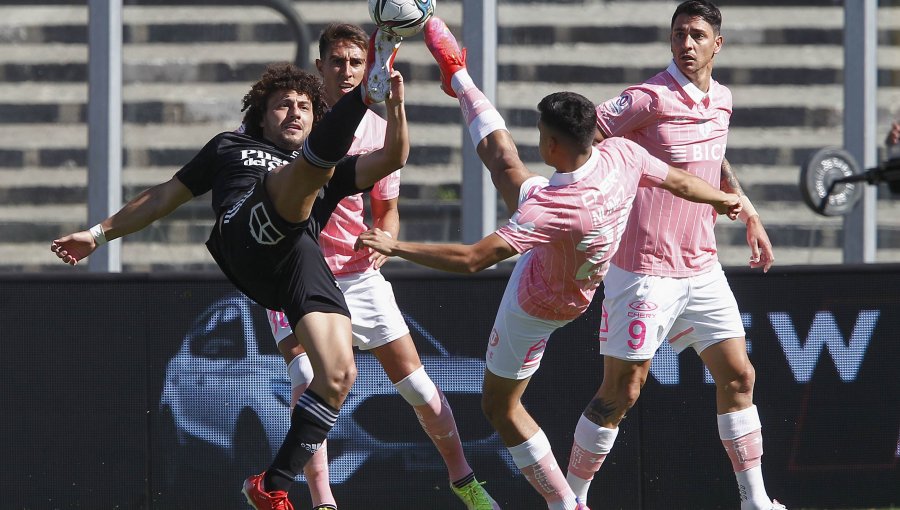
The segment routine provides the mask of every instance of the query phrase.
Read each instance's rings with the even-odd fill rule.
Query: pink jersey
[[[619,97],[601,104],[597,109],[598,128],[607,136],[628,138],[645,147],[651,155],[702,178],[714,187],[719,188],[722,161],[725,154],[730,116],[732,111],[732,95],[726,87],[711,80],[708,93],[703,93],[684,76],[673,62],[667,69],[645,82],[626,89]],[[621,246],[612,261],[616,266],[631,272],[661,276],[680,277],[702,274],[712,269],[718,259],[714,231],[716,212],[710,205],[689,202],[660,189],[647,188],[638,191]]]
[[[589,305],[608,268],[609,262],[625,229],[632,202],[639,186],[657,186],[668,176],[668,166],[657,159],[650,157],[646,150],[634,143],[621,138],[611,138],[597,145],[587,163],[572,173],[554,173],[546,187],[536,189],[523,201],[507,225],[495,232],[521,254],[530,250],[517,290],[519,304],[525,312],[537,318],[553,320],[570,320],[579,317]]]
[[[361,193],[344,198],[338,205],[318,238],[325,260],[335,275],[342,275],[362,273],[373,269],[368,259],[370,253],[366,250],[354,251],[354,244],[359,234],[368,229],[364,221],[364,201]],[[363,154],[383,148],[386,125],[386,121],[373,112],[368,111],[356,131],[349,155]],[[397,198],[399,194],[400,172],[399,170],[377,182],[371,191],[370,196],[375,199],[386,200]]]

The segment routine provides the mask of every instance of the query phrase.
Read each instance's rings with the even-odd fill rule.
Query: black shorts
[[[223,272],[240,291],[259,304],[269,309],[285,311],[292,327],[305,315],[311,312],[337,313],[350,317],[345,300],[330,269],[326,264],[316,237],[317,228],[312,228],[309,220],[298,223],[287,222],[278,215],[265,189],[263,179],[220,216],[206,244],[210,252]]]

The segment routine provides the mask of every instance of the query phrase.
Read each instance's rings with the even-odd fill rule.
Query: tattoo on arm
[[[584,414],[590,421],[596,424],[609,423],[616,423],[616,409],[612,402],[607,402],[594,397],[585,409]]]
[[[744,195],[743,190],[727,159],[722,158],[720,188],[723,191],[733,193],[739,195]]]

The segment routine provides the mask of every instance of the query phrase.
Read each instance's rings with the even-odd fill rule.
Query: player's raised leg
[[[390,94],[392,67],[401,39],[378,29],[371,36],[367,58],[367,71],[359,87],[360,93],[346,93],[317,124],[315,128],[304,141],[302,155],[283,167],[272,170],[266,181],[266,189],[279,215],[291,222],[300,222],[308,218],[319,189],[329,180],[338,161],[346,155],[352,144],[355,132],[370,104],[384,101]],[[290,115],[285,122],[293,122]]]
[[[472,141],[482,161],[491,173],[493,183],[503,198],[510,215],[517,209],[521,184],[534,174],[529,172],[518,156],[518,151],[506,127],[505,121],[490,101],[474,83],[465,66],[465,50],[460,48],[456,39],[441,18],[433,17],[426,23],[424,32],[426,44],[441,69],[442,89],[449,95],[458,99]]]

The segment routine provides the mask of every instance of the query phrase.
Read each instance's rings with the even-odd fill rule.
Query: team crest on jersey
[[[281,241],[285,236],[275,228],[269,215],[263,203],[258,203],[251,209],[249,226],[252,235],[259,244],[266,245],[274,245]]]
[[[652,311],[657,309],[659,307],[654,303],[641,300],[629,303],[629,308],[638,311],[647,312]]]
[[[606,105],[607,109],[617,115],[619,115],[629,108],[630,108],[632,101],[631,96],[627,94],[623,94],[618,97],[614,99],[607,101]]]

